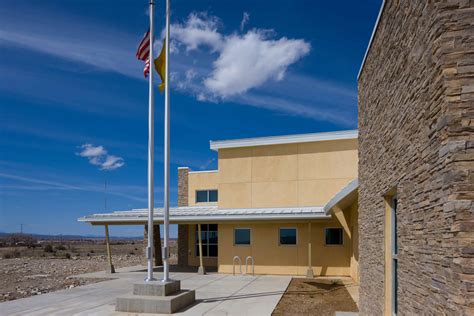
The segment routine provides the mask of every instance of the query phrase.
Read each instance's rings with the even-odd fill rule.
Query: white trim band
[[[385,6],[385,0],[383,0],[380,8],[379,13],[372,32],[368,45],[361,64],[357,77],[358,80],[360,76],[364,67],[366,60],[368,54],[375,36],[376,31],[377,31],[382,12]]]
[[[202,170],[200,171],[189,171],[189,174],[207,173],[214,173],[219,171],[217,170]]]
[[[220,149],[246,147],[283,144],[300,143],[324,141],[354,139],[358,137],[358,130],[347,130],[343,131],[327,132],[291,135],[277,136],[253,138],[238,139],[232,140],[210,141],[210,149],[216,151]]]

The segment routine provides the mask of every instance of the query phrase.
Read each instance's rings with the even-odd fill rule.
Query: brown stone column
[[[188,229],[189,225],[178,225],[178,265],[181,266],[187,266],[188,264],[188,246],[189,236]]]
[[[153,235],[154,243],[154,254],[155,266],[161,266],[163,265],[162,258],[161,237],[160,230],[160,225],[154,225]],[[148,225],[144,225],[144,250],[146,254],[146,249],[148,241],[147,242],[148,234]]]
[[[183,224],[179,224],[178,227],[178,266],[188,266],[188,243],[189,239],[188,226],[190,225]],[[179,167],[178,170],[178,207],[183,207],[188,206],[188,187],[189,167]]]
[[[188,200],[188,181],[189,173],[190,169],[187,167],[179,167],[178,170],[178,207],[184,206],[188,206],[189,205]]]

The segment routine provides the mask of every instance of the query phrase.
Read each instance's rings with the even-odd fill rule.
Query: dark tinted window
[[[239,228],[234,230],[234,239],[235,245],[250,245],[251,241],[251,234],[250,229],[243,228]]]
[[[200,191],[196,191],[196,203],[208,202],[208,192],[207,190],[204,190]]]
[[[217,202],[218,200],[218,191],[216,190],[209,190],[209,202]]]
[[[280,228],[280,244],[283,245],[296,245],[297,243],[297,233],[296,228]]]
[[[216,245],[209,245],[208,252],[208,256],[211,257],[217,257],[218,253],[218,246]],[[203,251],[204,253],[204,250]]]
[[[218,253],[218,224],[201,224],[201,232],[202,244],[203,256],[208,257],[217,257]],[[195,225],[196,233],[195,248],[195,252],[196,256],[199,256],[199,244],[198,225]]]
[[[196,193],[196,203],[216,202],[218,201],[218,190],[197,190]]]
[[[342,245],[343,243],[343,232],[342,228],[326,228],[325,233],[325,237],[326,245]]]

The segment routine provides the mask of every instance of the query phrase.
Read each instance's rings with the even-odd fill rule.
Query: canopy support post
[[[106,224],[104,225],[105,229],[106,247],[107,251],[108,263],[106,270],[107,273],[115,273],[115,269],[113,264],[112,261],[111,248],[110,244],[109,233],[108,224]]]
[[[199,255],[200,265],[198,270],[198,274],[203,275],[205,275],[206,274],[205,269],[203,264],[203,260],[202,243],[201,228],[201,224],[198,224],[198,237],[199,251]]]
[[[311,222],[308,222],[308,267],[306,275],[307,278],[314,278],[314,275],[312,267],[312,253],[311,234]]]

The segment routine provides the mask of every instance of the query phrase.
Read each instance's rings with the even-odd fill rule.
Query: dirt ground
[[[288,315],[335,315],[335,311],[358,312],[358,308],[348,291],[348,287],[355,286],[355,285],[332,284],[331,282],[325,282],[312,279],[293,278],[284,294],[272,314],[273,316]]]
[[[105,270],[107,263],[106,248],[103,241],[62,241],[43,244],[34,248],[22,247],[6,247],[0,248],[0,302],[41,294],[107,280],[103,279],[78,278],[73,276],[85,273]],[[143,246],[142,241],[112,242],[113,265],[117,268],[144,264],[146,260],[143,255]],[[173,252],[170,264],[175,263],[176,259]]]

